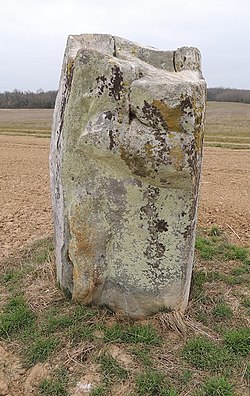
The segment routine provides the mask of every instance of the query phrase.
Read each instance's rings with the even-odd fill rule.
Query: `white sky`
[[[195,46],[199,48],[202,54],[203,64],[203,73],[209,87],[219,86],[250,89],[250,0],[32,0],[0,0],[0,91],[17,89],[34,91],[40,88],[45,90],[57,89],[63,55],[68,34],[97,33],[108,33],[129,39],[138,43],[148,45],[167,50],[173,50],[182,46]]]

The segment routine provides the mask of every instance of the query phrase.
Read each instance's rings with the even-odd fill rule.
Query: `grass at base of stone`
[[[189,308],[185,316],[176,316],[169,312],[162,312],[143,321],[136,322],[118,317],[106,309],[79,305],[67,300],[60,289],[56,286],[52,239],[47,239],[39,241],[23,252],[3,263],[0,268],[0,286],[6,293],[6,300],[0,307],[0,333],[1,345],[19,355],[27,375],[31,367],[39,363],[49,367],[49,372],[35,386],[37,395],[74,395],[84,389],[91,389],[90,394],[94,396],[126,394],[130,396],[143,395],[175,396],[189,394],[195,396],[225,395],[226,396],[247,395],[250,380],[249,345],[249,271],[242,272],[236,269],[242,266],[248,268],[249,262],[248,250],[229,245],[226,241],[223,231],[214,226],[212,230],[204,230],[197,240],[198,242]],[[209,258],[201,252],[212,246]]]

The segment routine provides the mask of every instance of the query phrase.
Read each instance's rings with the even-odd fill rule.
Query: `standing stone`
[[[54,115],[50,158],[52,191],[56,241],[56,257],[58,281],[71,295],[73,299],[88,304],[108,305],[112,309],[133,317],[142,317],[166,308],[183,311],[187,305],[192,269],[199,183],[201,168],[206,85],[201,73],[200,54],[197,49],[184,47],[173,51],[161,51],[109,35],[85,34],[68,38]]]

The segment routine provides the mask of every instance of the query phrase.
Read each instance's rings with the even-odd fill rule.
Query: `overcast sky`
[[[160,49],[172,50],[182,46],[195,46],[199,48],[202,54],[203,73],[209,87],[219,86],[250,89],[250,0],[0,0],[0,13],[1,17],[0,30],[0,91],[17,89],[35,91],[41,88],[45,90],[57,89],[64,50],[68,34],[97,33],[108,33],[126,38],[139,43],[156,47]]]

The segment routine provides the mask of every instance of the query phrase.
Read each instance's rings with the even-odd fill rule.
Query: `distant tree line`
[[[0,94],[0,108],[11,109],[21,109],[29,108],[27,109],[37,108],[41,108],[50,109],[54,108],[55,100],[57,91],[50,91],[44,92],[41,88],[35,92],[25,91],[21,91],[16,89],[12,92],[6,91]]]
[[[38,108],[53,109],[54,107],[57,91],[52,90],[46,92],[40,89],[35,92],[25,91],[21,91],[16,89],[11,92],[6,91],[0,94],[0,108],[4,109]],[[250,90],[236,89],[219,87],[217,88],[208,88],[207,95],[208,101],[233,102],[250,103]]]
[[[219,87],[217,88],[208,88],[207,93],[207,97],[208,101],[230,102],[232,102],[250,103],[250,90],[226,88],[220,87]]]

